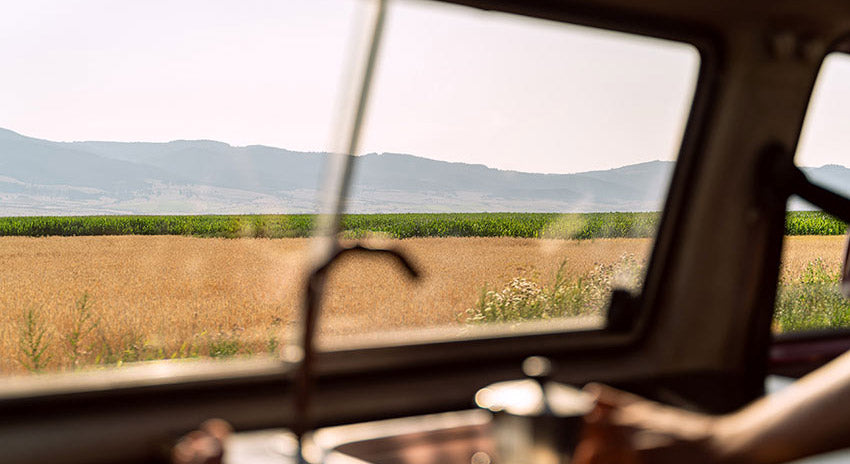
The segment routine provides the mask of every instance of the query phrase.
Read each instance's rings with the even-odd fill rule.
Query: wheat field
[[[0,237],[0,373],[23,372],[27,364],[22,356],[27,327],[42,330],[44,349],[41,368],[53,370],[147,359],[252,353],[276,350],[284,333],[293,326],[301,305],[310,239],[231,239],[172,236],[102,236],[98,237]],[[545,240],[516,238],[416,238],[384,242],[405,252],[424,275],[414,283],[386,259],[354,255],[340,262],[329,277],[320,324],[321,334],[339,336],[406,328],[433,327],[462,323],[458,315],[475,304],[483,288],[498,289],[517,276],[547,284],[562,263],[569,279],[587,274],[599,263],[612,263],[628,254],[643,262],[652,242],[648,239]],[[819,256],[839,262],[843,237],[789,237],[784,272],[793,274],[803,264]],[[80,302],[89,319],[80,321]],[[35,325],[26,326],[27,315],[34,317]]]

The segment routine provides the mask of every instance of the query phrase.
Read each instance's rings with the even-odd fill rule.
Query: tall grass
[[[19,354],[18,360],[25,369],[31,372],[39,372],[46,368],[51,359],[51,355],[48,351],[51,346],[51,337],[46,326],[43,322],[43,317],[40,311],[30,308],[24,314],[19,326],[18,342]]]
[[[779,284],[774,316],[774,331],[784,332],[846,327],[850,327],[850,301],[840,293],[840,272],[836,269],[831,269],[820,257],[807,264],[800,276],[783,279]]]
[[[89,338],[98,326],[99,322],[92,310],[91,302],[88,293],[83,293],[81,297],[76,300],[71,317],[71,324],[63,338],[65,342],[70,364],[74,367],[78,367],[84,356],[90,352],[91,346],[86,344],[90,342]]]
[[[129,362],[169,359],[206,357],[219,358],[265,352],[271,340],[258,341],[242,337],[241,330],[221,331],[210,335],[205,332],[193,335],[187,340],[171,340],[167,342],[153,340],[135,327],[125,326],[117,333],[107,334],[100,325],[102,317],[87,292],[80,295],[71,311],[70,325],[62,326],[44,316],[41,311],[32,309],[25,311],[18,322],[18,364],[28,371],[36,373],[49,369],[65,370],[98,365],[119,365]],[[53,343],[53,334],[58,334],[63,343]],[[279,337],[274,336],[274,347],[279,343]]]
[[[0,373],[51,370],[72,370],[88,366],[115,365],[141,360],[233,356],[278,351],[283,333],[293,325],[303,294],[309,240],[239,240],[128,236],[124,237],[0,237],[0,324]],[[425,278],[416,283],[408,282],[388,261],[370,257],[342,260],[329,277],[320,326],[320,337],[360,336],[378,332],[455,325],[459,322],[478,323],[602,314],[613,286],[639,287],[650,239],[532,240],[517,238],[421,238],[395,241],[424,272]],[[837,292],[837,262],[843,240],[839,237],[801,237],[788,240],[777,306],[776,330],[786,331],[825,327],[850,326],[850,308]],[[550,227],[575,228],[565,220]]]
[[[88,366],[115,365],[139,360],[222,356],[277,352],[283,335],[294,327],[305,290],[304,278],[309,264],[309,240],[228,239],[161,236],[114,236],[106,237],[0,237],[0,350],[0,374],[26,371],[22,362],[19,335],[27,308],[37,308],[37,324],[45,329],[47,370],[72,370]],[[547,284],[565,256],[568,260],[561,274],[568,281],[594,270],[594,263],[614,263],[625,252],[644,258],[650,243],[647,239],[604,239],[592,241],[535,240],[512,238],[417,238],[392,242],[412,258],[425,277],[413,283],[395,269],[393,261],[367,256],[342,260],[330,274],[320,324],[321,337],[342,337],[396,330],[457,325],[457,315],[474,304],[484,282],[500,287],[515,276],[544,276]]]
[[[48,368],[62,370],[101,365],[121,365],[128,362],[151,360],[206,357],[217,358],[260,353],[274,353],[280,344],[279,320],[272,321],[268,338],[258,340],[246,335],[241,329],[197,333],[184,340],[153,340],[135,327],[127,326],[118,333],[106,334],[100,324],[102,316],[88,293],[83,293],[69,310],[71,315],[70,324],[60,325],[44,317],[42,311],[31,309],[24,312],[18,322],[18,363],[29,372],[41,372]],[[589,272],[576,276],[568,276],[568,260],[563,260],[549,281],[544,283],[537,277],[515,277],[500,289],[492,289],[484,285],[474,306],[459,315],[459,321],[471,324],[548,319],[602,314],[613,287],[636,289],[641,285],[644,263],[628,252],[612,263],[597,263]],[[850,302],[838,292],[838,274],[819,258],[808,264],[799,276],[780,283],[774,321],[774,330],[782,332],[850,326]],[[57,334],[62,343],[53,342]]]

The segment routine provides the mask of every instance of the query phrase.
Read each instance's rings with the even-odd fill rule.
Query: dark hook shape
[[[338,260],[345,255],[362,253],[366,254],[387,256],[393,258],[406,272],[410,278],[416,280],[422,275],[406,256],[399,250],[391,248],[371,248],[358,243],[347,247],[339,247],[319,266],[309,275],[303,317],[303,328],[301,344],[301,359],[296,372],[295,412],[294,431],[299,438],[310,429],[309,414],[310,391],[312,387],[315,357],[314,341],[321,300],[321,291],[326,277],[329,271]]]
[[[773,198],[785,202],[790,196],[795,194],[829,214],[845,222],[850,224],[850,199],[818,184],[811,181],[803,171],[793,163],[793,159],[780,143],[772,143],[764,149],[763,154],[766,162],[774,163],[767,168],[770,172],[771,183],[768,187],[768,191],[773,193]],[[848,241],[845,247],[845,251],[841,277],[841,292],[845,297],[850,298],[850,234],[848,234]]]
[[[846,222],[850,223],[850,199],[847,198],[828,189],[811,182],[807,177],[800,169],[795,167],[792,183],[793,187],[793,193],[795,193],[805,200],[819,207],[824,211]]]
[[[812,182],[802,170],[793,163],[793,158],[781,143],[774,142],[763,148],[763,156],[767,165],[762,167],[767,171],[767,179],[769,183],[766,187],[783,203],[792,195],[796,195],[841,220],[850,223],[850,199],[829,189]]]
[[[416,280],[420,277],[420,273],[416,268],[400,250],[392,248],[378,248],[368,247],[358,243],[348,247],[341,247],[328,258],[325,263],[314,271],[310,277],[311,280],[318,276],[323,277],[335,262],[344,255],[361,253],[383,255],[391,257],[407,271],[409,277]]]

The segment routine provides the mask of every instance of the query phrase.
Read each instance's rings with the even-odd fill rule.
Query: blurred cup
[[[593,398],[587,393],[569,386],[550,381],[542,382],[532,379],[496,383],[482,389],[477,393],[475,399],[478,406],[494,413],[493,431],[498,453],[495,462],[503,464],[569,464],[578,441],[583,418],[593,407]]]

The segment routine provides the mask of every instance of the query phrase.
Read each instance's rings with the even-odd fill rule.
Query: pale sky
[[[176,139],[215,139],[237,145],[262,144],[306,150],[323,150],[326,144],[354,10],[352,2],[320,0],[283,1],[145,0],[117,2],[109,0],[49,1],[6,2],[0,15],[0,58],[4,70],[0,77],[0,126],[29,135],[54,140],[170,141]]]
[[[0,126],[34,137],[56,140],[168,141],[178,139],[215,139],[235,145],[261,144],[297,150],[322,151],[332,148],[341,84],[350,77],[351,42],[365,23],[357,12],[367,5],[364,0],[184,0],[178,1],[42,0],[4,3],[0,12]],[[644,161],[675,159],[700,62],[695,49],[686,45],[432,3],[392,3],[363,138],[362,152],[402,152],[444,160],[486,164],[492,167],[538,172],[573,172],[611,168]],[[843,123],[826,124],[810,152],[832,152],[850,142],[846,116]],[[843,99],[824,103],[828,114],[849,107],[850,91],[840,90]],[[850,82],[850,67],[844,64],[834,82]],[[825,164],[820,156],[811,155],[813,165]]]
[[[509,169],[537,172],[574,172],[615,167],[650,160],[675,158],[698,72],[698,54],[692,46],[513,16],[481,12],[460,7],[418,8],[413,5],[391,11],[364,142],[364,151],[408,151],[416,147],[423,156],[448,160],[463,160]]]
[[[822,66],[809,106],[795,159],[798,164],[804,166],[821,166],[825,164],[838,164],[850,167],[850,55],[835,53],[827,57]]]

